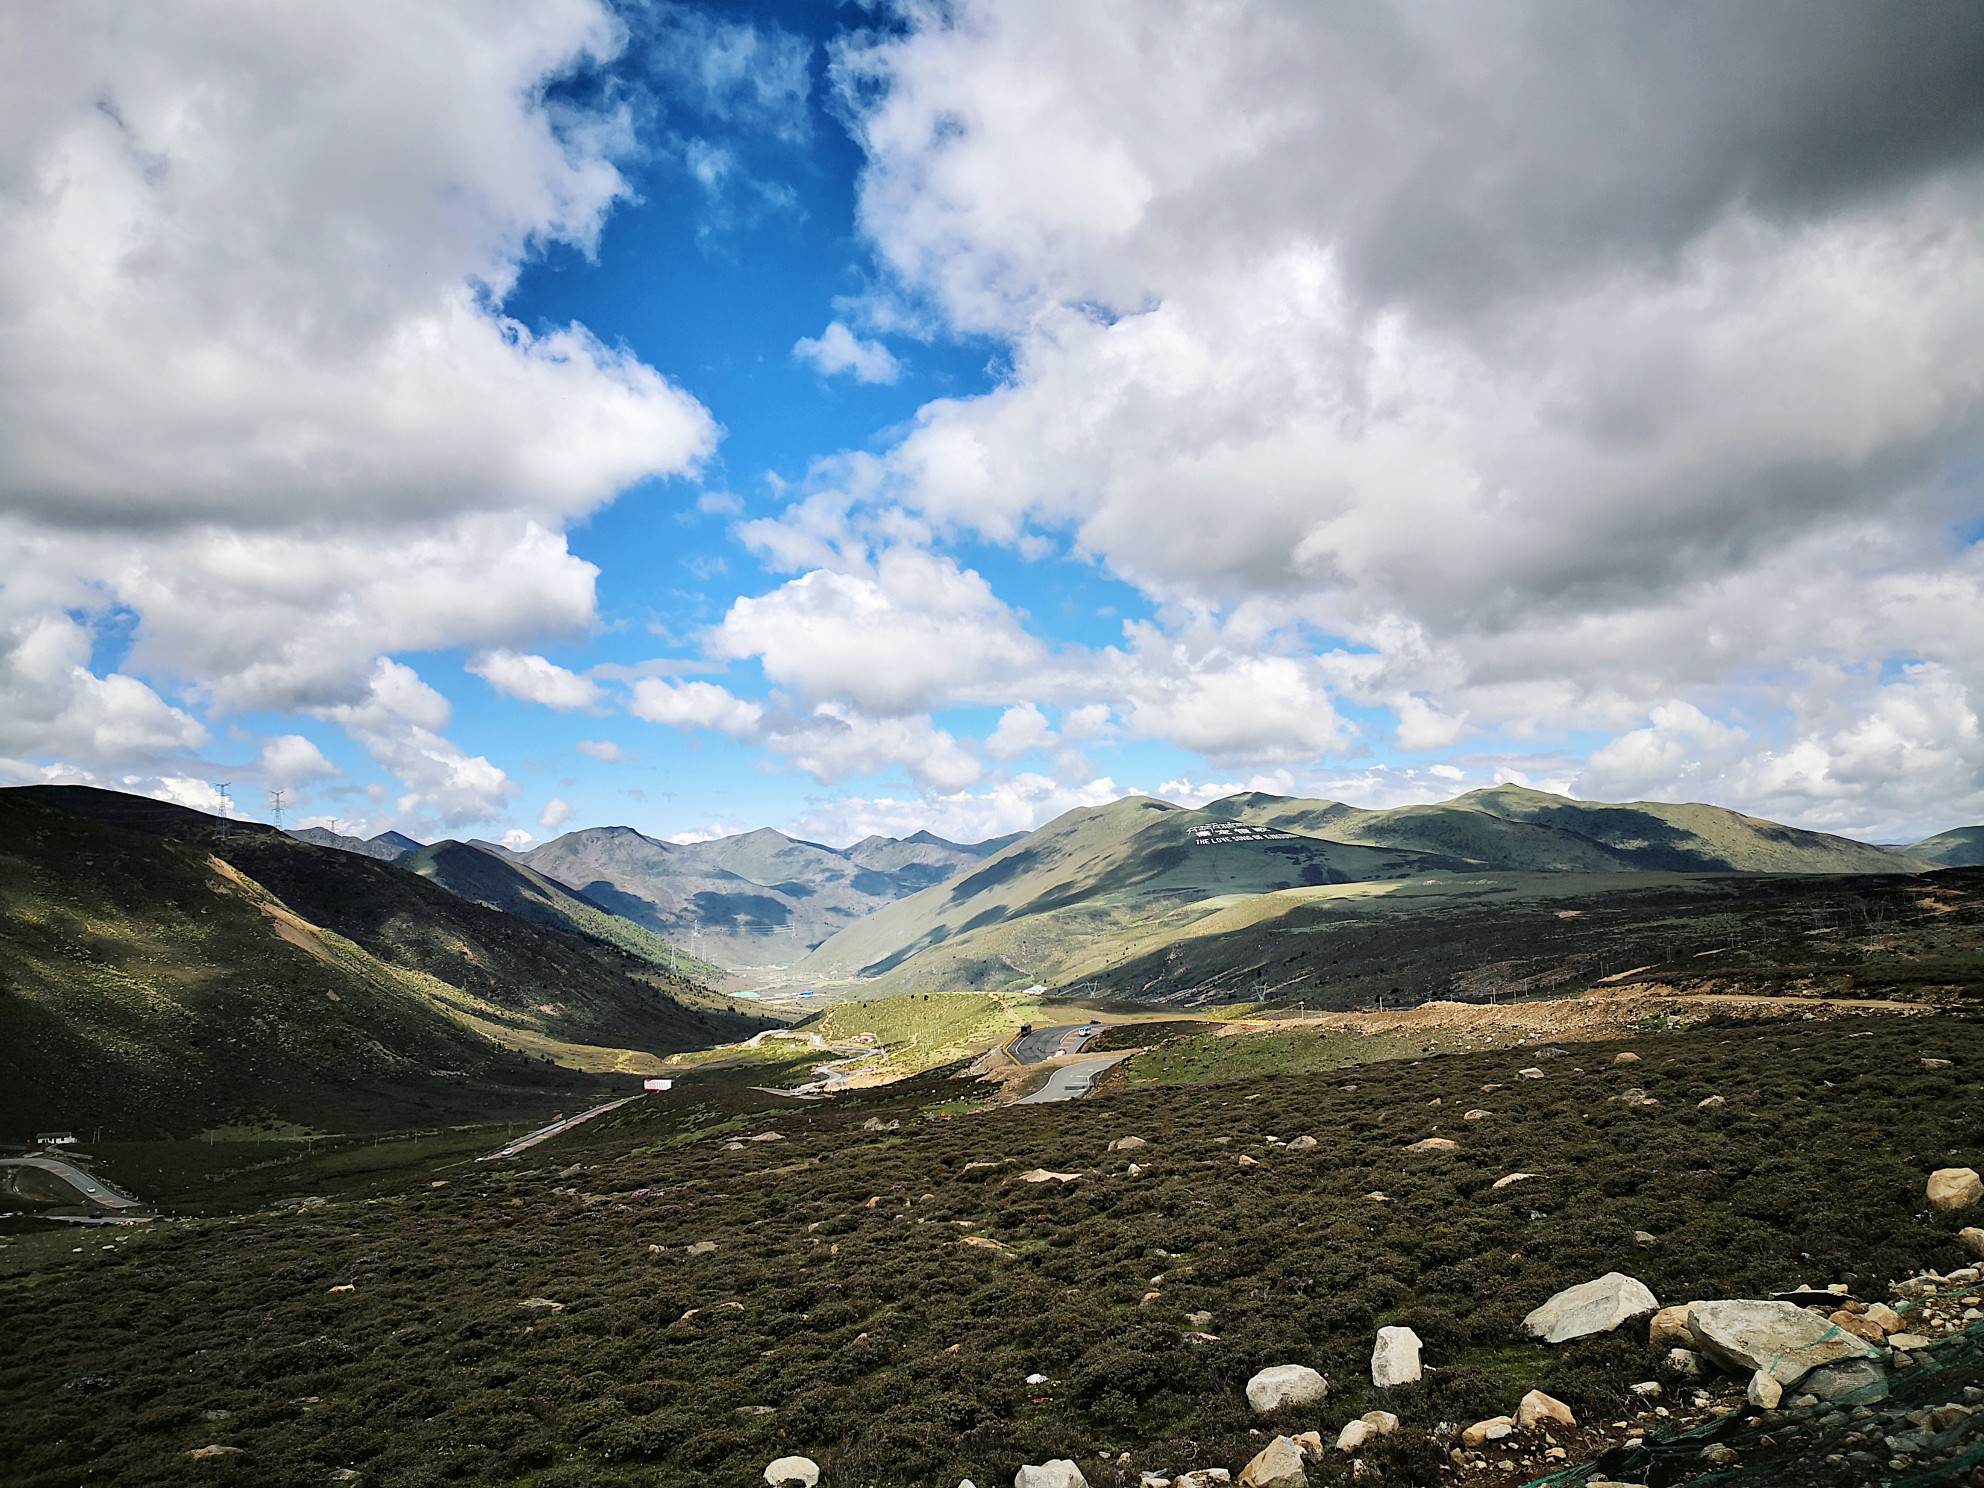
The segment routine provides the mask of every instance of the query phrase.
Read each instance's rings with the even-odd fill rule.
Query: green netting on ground
[[[1671,1488],[1679,1484],[1740,1488],[1852,1488],[1877,1482],[1893,1488],[1928,1488],[1967,1483],[1984,1465],[1984,1400],[1965,1398],[1965,1390],[1984,1390],[1984,1324],[1978,1324],[1913,1353],[1910,1368],[1888,1370],[1883,1385],[1816,1406],[1776,1411],[1762,1425],[1752,1425],[1745,1411],[1624,1446],[1590,1461],[1532,1480],[1525,1488],[1576,1488],[1595,1480]],[[1969,1405],[1974,1413],[1938,1432],[1905,1420],[1909,1414],[1951,1404]],[[1703,1454],[1716,1444],[1733,1448],[1740,1460],[1726,1467],[1714,1467]],[[1895,1304],[1897,1312],[1975,1292],[1967,1290]],[[1899,1454],[1886,1441],[1899,1440],[1911,1462],[1900,1469],[1888,1465]]]

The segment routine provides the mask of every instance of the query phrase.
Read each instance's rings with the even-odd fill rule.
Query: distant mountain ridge
[[[1853,874],[1914,873],[1934,865],[1910,852],[1794,828],[1704,804],[1582,802],[1512,785],[1478,790],[1444,803],[1372,811],[1338,803],[1243,792],[1194,811],[1140,796],[1068,813],[954,878],[889,905],[820,945],[796,970],[824,981],[880,977],[884,990],[984,987],[1055,979],[1086,960],[1099,940],[1134,923],[1144,937],[1176,932],[1240,900],[1292,890],[1473,872],[1614,875],[1622,873]]]
[[[887,904],[942,881],[1008,847],[1018,836],[960,845],[922,831],[904,840],[872,836],[844,850],[793,838],[769,828],[703,842],[683,844],[656,840],[628,827],[594,827],[572,832],[512,857],[515,861],[719,965],[759,967],[794,963],[813,946]]]
[[[396,831],[389,830],[367,839],[340,834],[323,827],[309,827],[292,830],[289,834],[297,840],[391,862],[423,846],[418,841]]]

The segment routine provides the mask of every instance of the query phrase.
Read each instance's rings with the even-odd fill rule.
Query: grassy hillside
[[[796,970],[821,981],[875,978],[877,991],[1004,990],[1038,983],[1114,995],[1191,997],[1297,995],[1338,981],[1326,971],[1346,958],[1283,933],[1309,929],[1320,915],[1361,921],[1409,902],[1422,911],[1430,894],[1466,907],[1482,899],[1483,872],[1494,876],[1497,902],[1632,888],[1658,874],[1907,874],[1926,865],[1907,854],[1775,825],[1709,806],[1583,803],[1515,787],[1499,787],[1445,803],[1378,812],[1249,792],[1192,812],[1142,797],[1068,814],[1004,850],[982,867],[882,910],[824,944]],[[1404,984],[1383,980],[1398,948],[1355,949],[1348,961],[1369,964],[1338,997],[1404,992]],[[1425,970],[1444,978],[1474,964],[1468,940],[1436,924],[1432,932],[1454,952]],[[1566,940],[1545,910],[1534,904],[1524,913],[1553,945]],[[1423,934],[1424,927],[1386,920],[1378,934]],[[1491,960],[1524,954],[1504,944]]]
[[[448,841],[410,851],[396,860],[398,867],[433,881],[457,896],[538,924],[600,940],[654,967],[676,971],[683,982],[707,982],[722,977],[721,969],[693,957],[641,925],[613,913],[525,865],[473,844]]]
[[[1984,826],[1970,826],[1951,830],[1910,845],[1905,851],[1910,855],[1944,867],[1971,867],[1984,866]]]
[[[682,1007],[655,970],[599,942],[533,925],[468,902],[382,861],[299,843],[268,828],[214,837],[212,818],[107,792],[0,791],[0,1131],[108,1124],[116,1131],[179,1132],[272,1118],[319,1127],[385,1127],[460,1112],[531,1108],[599,1087],[545,1060],[610,1069],[747,1032],[756,1022]],[[134,832],[94,819],[108,816],[145,825]]]
[[[14,1484],[322,1483],[344,1468],[371,1482],[749,1488],[777,1455],[814,1457],[827,1485],[1010,1484],[1020,1463],[1070,1456],[1098,1486],[1213,1465],[1235,1472],[1263,1443],[1242,1388],[1265,1365],[1303,1362],[1329,1376],[1329,1400],[1285,1414],[1274,1429],[1326,1433],[1372,1407],[1396,1412],[1403,1430],[1366,1454],[1389,1485],[1439,1485],[1453,1424],[1508,1411],[1532,1387],[1566,1401],[1593,1430],[1560,1434],[1577,1463],[1629,1423],[1664,1428],[1628,1387],[1658,1377],[1661,1354],[1636,1327],[1549,1349],[1521,1337],[1522,1315],[1560,1288],[1620,1269],[1670,1303],[1848,1280],[1863,1298],[1917,1268],[1959,1265],[1958,1215],[1931,1212],[1920,1199],[1927,1170],[1984,1156],[1984,1026],[1948,1016],[1842,1018],[1705,1028],[1565,1047],[1537,1080],[1515,1078],[1535,1051],[1497,1050],[1104,1095],[1088,1101],[945,1118],[958,1086],[940,1077],[807,1106],[691,1081],[493,1169],[437,1154],[380,1203],[375,1179],[346,1197],[328,1173],[298,1175],[325,1208],[150,1229],[71,1255],[72,1238],[8,1286],[0,1313],[0,1455]],[[1422,1383],[1381,1393],[1368,1384],[1372,1337],[1387,1323],[1415,1329],[1431,1369]],[[1351,1462],[1335,1455],[1311,1477],[1317,1488],[1350,1484]],[[1406,1145],[1435,1133],[1460,1140],[1452,1155],[1406,1154]],[[1034,1167],[1082,1174],[1069,1185],[1020,1181]],[[185,1454],[208,1444],[239,1448],[236,1458],[192,1463]],[[1715,1385],[1718,1403],[1742,1404],[1738,1381]],[[1149,1145],[1110,1155],[1108,1142],[1133,1133]],[[1505,1488],[1525,1475],[1483,1472],[1470,1477]]]

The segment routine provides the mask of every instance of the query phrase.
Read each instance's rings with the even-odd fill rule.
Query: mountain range
[[[1584,802],[1507,784],[1436,804],[1372,811],[1332,802],[1243,793],[1192,811],[1142,796],[1068,813],[953,879],[892,904],[827,940],[795,968],[795,974],[827,983],[874,978],[877,992],[1063,985],[1102,978],[1116,965],[1284,917],[1328,899],[1345,903],[1416,902],[1487,874],[1533,876],[1552,893],[1599,877],[1628,884],[1645,875],[1815,875],[1916,873],[1941,864],[1911,847],[1888,848],[1784,826],[1705,804]],[[1240,938],[1232,946],[1257,954],[1257,939]]]

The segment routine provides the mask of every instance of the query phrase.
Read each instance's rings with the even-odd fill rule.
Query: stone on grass
[[[1677,1307],[1661,1307],[1647,1326],[1647,1346],[1656,1349],[1665,1343],[1692,1343],[1695,1334],[1688,1331],[1688,1303],[1681,1302]]]
[[[1309,1135],[1301,1135],[1285,1144],[1288,1151],[1303,1151],[1315,1149],[1319,1144],[1317,1139]]]
[[[1250,1405],[1258,1415],[1264,1415],[1291,1406],[1300,1406],[1321,1402],[1327,1395],[1328,1386],[1323,1376],[1308,1366],[1290,1364],[1269,1367],[1258,1372],[1247,1382],[1245,1393]]]
[[[1042,1465],[1023,1465],[1014,1478],[1014,1488],[1089,1488],[1086,1478],[1071,1459],[1051,1459]]]
[[[1888,1394],[1887,1372],[1881,1361],[1872,1359],[1850,1359],[1814,1368],[1799,1384],[1800,1390],[1826,1403],[1867,1404],[1885,1399]]]
[[[1477,1121],[1488,1118],[1492,1113],[1486,1109],[1476,1108],[1465,1111],[1463,1119],[1469,1121]]]
[[[1388,1435],[1398,1431],[1400,1424],[1400,1418],[1392,1412],[1382,1410],[1373,1410],[1363,1414],[1359,1419],[1371,1427],[1377,1435]]]
[[[1529,1079],[1539,1079],[1544,1078],[1544,1073],[1539,1067],[1527,1067],[1517,1071],[1518,1077]]]
[[[1148,1145],[1146,1139],[1132,1135],[1115,1139],[1109,1143],[1108,1150],[1114,1152],[1129,1151],[1141,1149]]]
[[[1478,1422],[1464,1429],[1460,1437],[1464,1446],[1479,1447],[1488,1442],[1503,1440],[1513,1434],[1515,1427],[1513,1418],[1503,1415]]]
[[[1927,1197],[1930,1204],[1937,1209],[1951,1211],[1972,1207],[1984,1199],[1984,1181],[1974,1168],[1945,1168],[1932,1173],[1927,1182]]]
[[[1716,1109],[1726,1105],[1726,1098],[1720,1095],[1711,1095],[1698,1102],[1698,1109]]]
[[[1352,1454],[1359,1450],[1374,1433],[1373,1428],[1365,1421],[1358,1419],[1349,1422],[1342,1428],[1335,1442],[1336,1450],[1348,1454]]]
[[[1556,1424],[1575,1429],[1577,1422],[1574,1414],[1568,1405],[1538,1390],[1532,1389],[1519,1402],[1516,1418],[1518,1426],[1525,1430],[1532,1430],[1541,1425]]]
[[[1899,1312],[1883,1303],[1872,1303],[1865,1309],[1863,1316],[1882,1330],[1885,1335],[1905,1330],[1906,1322]]]
[[[1625,1323],[1657,1312],[1658,1301],[1643,1283],[1621,1273],[1613,1272],[1557,1293],[1525,1317],[1523,1325],[1526,1332],[1544,1342],[1555,1344],[1614,1330]]]
[[[1614,1055],[1612,1062],[1615,1065],[1631,1064],[1640,1062],[1640,1056],[1630,1051],[1623,1051]]]
[[[718,1248],[716,1243],[712,1241],[701,1241],[690,1244],[685,1250],[685,1254],[692,1258],[714,1253]]]
[[[1816,1367],[1845,1359],[1880,1357],[1881,1349],[1834,1326],[1828,1319],[1787,1302],[1732,1300],[1693,1303],[1689,1308],[1688,1325],[1700,1349],[1724,1368],[1739,1372],[1766,1371],[1783,1387],[1793,1386]]]
[[[1766,1370],[1758,1369],[1752,1374],[1746,1390],[1746,1398],[1749,1404],[1765,1409],[1776,1409],[1781,1402],[1784,1391],[1783,1385]]]
[[[784,1485],[797,1484],[801,1488],[815,1488],[819,1480],[820,1470],[817,1464],[808,1458],[794,1455],[776,1459],[767,1466],[764,1472],[764,1481],[774,1488],[784,1488]]]
[[[1984,1227],[1970,1226],[1960,1230],[1957,1237],[1960,1244],[1970,1256],[1984,1260]]]
[[[1173,1488],[1211,1488],[1233,1482],[1228,1469],[1215,1467],[1186,1472],[1173,1480]]]
[[[1278,1435],[1243,1468],[1238,1481],[1242,1488],[1307,1488],[1307,1478],[1301,1448],[1288,1436]]]
[[[1374,1387],[1389,1388],[1418,1382],[1422,1376],[1421,1356],[1422,1342],[1411,1327],[1387,1326],[1378,1330],[1371,1360],[1371,1376]]]
[[[1707,1376],[1706,1362],[1701,1354],[1689,1348],[1676,1346],[1670,1349],[1664,1361],[1664,1367],[1676,1379],[1683,1382],[1698,1382]]]
[[[1020,1175],[1020,1181],[1035,1184],[1054,1182],[1065,1184],[1076,1181],[1083,1175],[1079,1172],[1059,1172],[1042,1168],[1031,1170]]]
[[[1457,1150],[1458,1144],[1449,1138],[1429,1137],[1408,1145],[1405,1150],[1410,1152],[1433,1153],[1445,1153]]]
[[[1531,1173],[1518,1171],[1507,1174],[1498,1179],[1490,1186],[1494,1189],[1502,1189],[1519,1182],[1531,1180],[1537,1175]]]
[[[186,1455],[189,1459],[195,1461],[209,1461],[242,1454],[244,1449],[226,1445],[213,1444],[189,1450]]]

